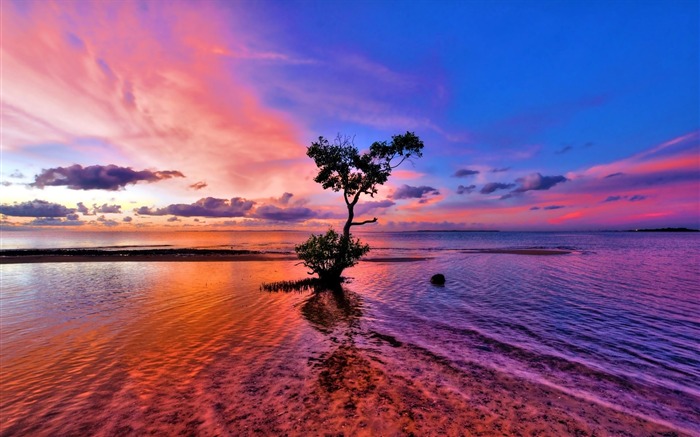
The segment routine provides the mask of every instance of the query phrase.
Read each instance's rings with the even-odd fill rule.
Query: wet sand
[[[486,364],[441,357],[418,345],[405,343],[391,336],[363,327],[362,297],[352,292],[335,293],[328,291],[307,296],[295,308],[303,324],[296,327],[299,336],[270,348],[258,348],[256,353],[244,353],[234,344],[218,350],[208,363],[197,364],[198,371],[174,379],[166,373],[157,379],[147,379],[139,372],[114,369],[115,375],[95,390],[75,396],[86,396],[79,411],[63,410],[59,404],[40,415],[29,414],[3,423],[2,436],[29,435],[214,435],[256,436],[262,435],[317,436],[511,435],[516,436],[679,436],[692,434],[565,393],[554,388],[490,368]]]
[[[310,359],[311,370],[300,389],[302,393],[289,393],[287,399],[280,399],[279,404],[287,406],[283,410],[247,416],[239,425],[265,434],[374,436],[379,435],[451,435],[578,436],[611,435],[631,436],[646,435],[670,436],[685,435],[680,431],[579,398],[550,387],[510,375],[473,362],[457,367],[450,361],[416,345],[405,344],[391,336],[361,329],[359,296],[347,293],[341,296],[329,294],[310,297],[305,306],[305,317],[328,336],[330,349],[318,357]],[[259,399],[261,403],[270,405],[269,399]]]
[[[126,420],[129,432],[208,435],[371,436],[473,435],[478,436],[607,436],[682,436],[684,432],[575,397],[545,385],[534,383],[473,362],[457,368],[450,361],[416,345],[405,344],[390,336],[362,329],[359,297],[350,293],[341,296],[325,293],[309,297],[301,309],[303,316],[325,337],[305,360],[287,360],[282,357],[270,357],[264,367],[231,372],[231,368],[241,368],[236,356],[224,356],[204,375],[198,385],[201,389],[184,397],[178,411],[163,412],[153,417],[140,416],[143,421]]]
[[[41,263],[53,263],[68,262],[72,263],[95,262],[205,262],[228,261],[269,261],[292,260],[297,259],[293,254],[285,253],[271,253],[242,250],[214,249],[125,249],[113,250],[91,249],[35,249],[31,250],[7,250],[0,252],[0,264]]]

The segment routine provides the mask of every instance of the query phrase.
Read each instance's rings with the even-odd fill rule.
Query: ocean
[[[595,410],[658,425],[680,434],[700,435],[700,233],[591,232],[587,233],[443,232],[365,233],[356,234],[373,248],[367,259],[346,272],[345,295],[314,295],[308,292],[272,293],[261,291],[261,283],[308,278],[305,268],[294,261],[45,263],[1,265],[2,283],[0,299],[2,435],[170,434],[229,435],[296,433],[320,434],[338,425],[346,434],[394,433],[389,425],[361,418],[368,399],[403,424],[397,433],[451,431],[447,422],[434,429],[420,428],[414,415],[459,414],[466,404],[485,409],[484,423],[505,434],[518,434],[517,418],[538,418],[538,408],[518,407],[539,402],[596,430]],[[309,234],[295,231],[184,232],[150,233],[40,231],[36,232],[2,232],[2,248],[226,248],[288,253]],[[480,400],[464,382],[481,380],[486,375],[514,389],[512,401],[493,395]],[[494,248],[511,249],[538,248],[568,250],[570,254],[545,256],[478,252]],[[445,286],[431,285],[428,279],[437,272],[447,277]],[[347,363],[359,363],[377,371],[367,376]],[[402,400],[408,413],[391,410]],[[494,416],[502,401],[508,411]],[[348,380],[370,382],[348,387]],[[343,404],[334,404],[344,392]]]

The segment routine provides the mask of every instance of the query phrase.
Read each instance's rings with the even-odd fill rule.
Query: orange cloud
[[[282,114],[264,106],[251,87],[236,78],[237,60],[219,54],[228,41],[236,40],[224,14],[209,3],[161,2],[144,5],[136,2],[61,2],[3,3],[2,26],[3,97],[2,102],[4,125],[2,142],[8,149],[20,152],[27,146],[50,143],[68,144],[77,149],[76,142],[86,138],[98,139],[115,147],[110,156],[122,156],[126,164],[148,168],[176,168],[195,181],[206,179],[213,194],[250,196],[277,195],[285,191],[304,192],[313,187],[313,182],[298,176],[309,172],[299,129]],[[75,156],[65,156],[64,166],[85,159],[76,151]],[[79,162],[85,164],[112,164],[108,162]]]

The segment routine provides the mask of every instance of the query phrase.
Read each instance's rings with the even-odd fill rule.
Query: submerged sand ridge
[[[327,293],[311,296],[303,306],[302,313],[315,329],[326,336],[315,356],[309,357],[307,369],[298,376],[276,369],[276,376],[284,381],[294,380],[275,392],[265,390],[264,397],[249,399],[247,403],[261,402],[264,411],[253,411],[244,406],[248,413],[236,416],[236,429],[243,430],[242,435],[270,434],[283,435],[336,435],[359,436],[394,435],[653,435],[683,435],[682,431],[571,395],[546,385],[536,383],[471,362],[458,365],[417,345],[403,343],[390,335],[364,330],[362,326],[362,300],[357,294],[347,292],[342,294]],[[236,397],[230,391],[225,397]],[[240,411],[240,404],[234,410]]]
[[[693,433],[660,423],[476,362],[471,351],[464,349],[461,358],[446,358],[420,345],[374,329],[366,320],[366,302],[350,285],[340,292],[324,292],[301,295],[259,293],[258,297],[269,301],[282,310],[281,301],[291,303],[277,327],[257,342],[221,338],[208,347],[211,353],[198,352],[198,359],[176,349],[182,370],[175,374],[149,367],[150,354],[146,350],[130,357],[131,365],[118,362],[94,374],[95,389],[76,387],[61,398],[67,407],[38,408],[32,413],[3,423],[2,435],[200,435],[288,435],[293,436],[460,435],[635,435],[679,436]]]

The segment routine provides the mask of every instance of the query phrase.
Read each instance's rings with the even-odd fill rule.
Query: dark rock
[[[432,276],[430,280],[431,284],[440,285],[444,285],[446,280],[444,275],[442,274],[436,274]]]

